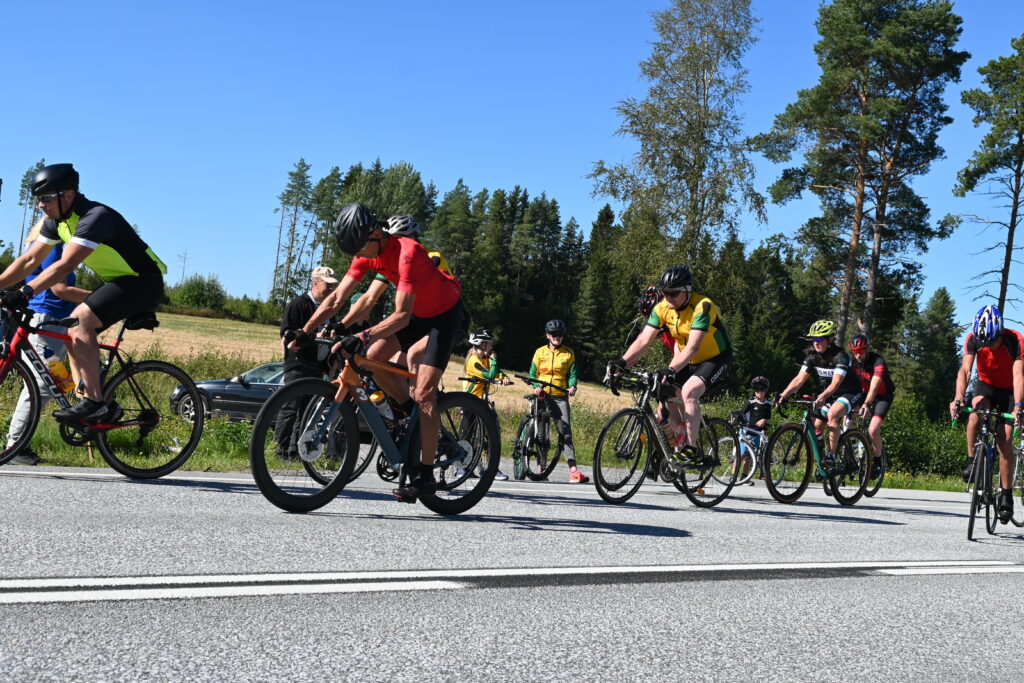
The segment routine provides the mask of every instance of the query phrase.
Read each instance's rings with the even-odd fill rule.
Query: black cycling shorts
[[[695,364],[690,364],[676,372],[676,384],[682,386],[691,377],[695,376],[700,378],[708,388],[712,387],[728,373],[731,368],[733,357],[732,350],[720,354],[711,359]]]
[[[975,396],[981,396],[989,399],[989,408],[995,410],[1006,413],[1011,412],[1014,402],[1012,388],[998,388],[978,379],[975,384],[974,393]]]
[[[425,337],[429,337],[425,351],[420,361],[421,364],[441,369],[446,367],[456,343],[464,335],[467,325],[464,307],[460,299],[451,309],[436,316],[425,318],[412,317],[408,325],[394,334],[403,352],[407,352],[414,345]]]
[[[832,403],[841,402],[847,407],[847,413],[850,413],[859,408],[863,402],[865,395],[863,392],[850,392],[837,395]]]
[[[136,314],[155,310],[161,302],[164,291],[164,284],[162,275],[146,275],[142,276],[124,276],[106,283],[92,292],[84,302],[103,324],[99,329],[103,330],[128,317]]]
[[[873,406],[872,416],[884,419],[889,411],[894,399],[894,394],[888,394],[880,396],[876,396]]]

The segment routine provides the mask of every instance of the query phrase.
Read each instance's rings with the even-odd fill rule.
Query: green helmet
[[[824,319],[814,322],[811,326],[808,333],[808,337],[826,337],[834,335],[837,330],[837,326],[833,321]]]

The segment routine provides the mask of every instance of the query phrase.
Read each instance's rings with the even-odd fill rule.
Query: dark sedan
[[[197,381],[196,385],[202,397],[206,415],[237,420],[252,421],[264,403],[281,385],[283,374],[283,362],[271,362],[259,366],[230,379]],[[171,406],[180,416],[190,419],[194,410],[189,397],[182,398],[183,389],[178,386],[171,398]]]

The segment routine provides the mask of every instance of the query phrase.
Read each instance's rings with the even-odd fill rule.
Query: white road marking
[[[949,566],[949,567],[880,569],[877,573],[889,575],[938,575],[961,574],[1009,574],[1024,573],[1024,566],[1014,565],[1005,567],[993,566],[959,567]]]

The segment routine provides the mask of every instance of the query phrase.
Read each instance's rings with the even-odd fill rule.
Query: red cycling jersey
[[[976,355],[977,360],[978,378],[992,387],[1004,389],[1013,389],[1012,369],[1014,361],[1022,359],[1021,351],[1024,346],[1024,335],[1014,329],[1004,329],[1001,333],[1003,343],[995,350],[977,343],[972,331],[965,340],[964,355]]]
[[[368,270],[373,270],[383,275],[396,286],[398,291],[415,294],[412,314],[418,318],[430,318],[446,312],[456,305],[461,297],[461,285],[455,278],[440,271],[430,258],[422,245],[411,238],[391,236],[382,254],[374,258],[355,256],[346,275],[358,281],[362,280]]]

